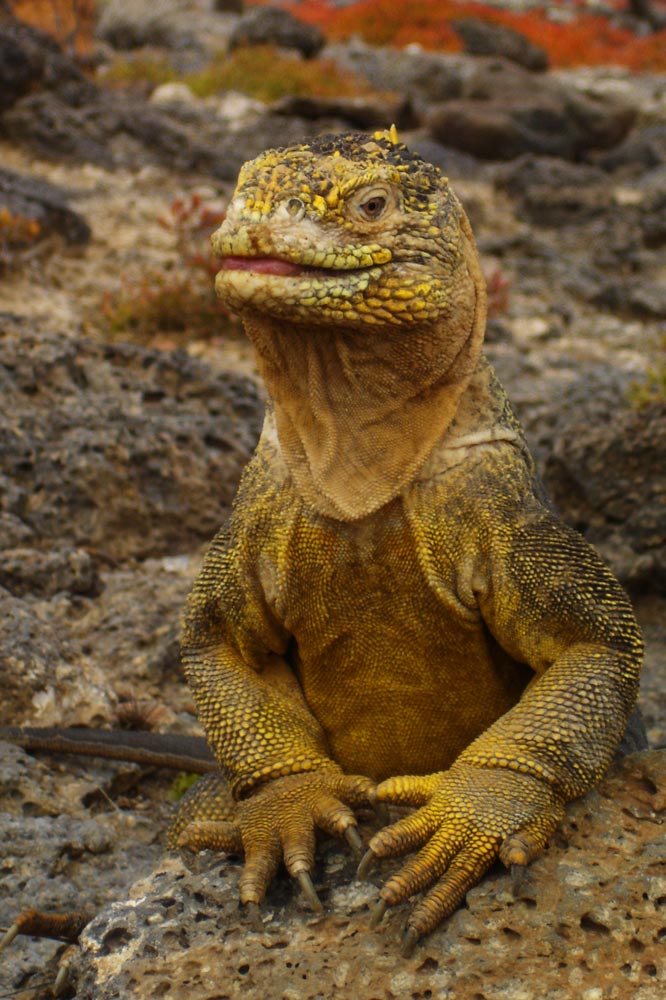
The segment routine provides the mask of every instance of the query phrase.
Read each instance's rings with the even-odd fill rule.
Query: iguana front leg
[[[516,661],[530,664],[537,675],[518,703],[461,753],[448,771],[432,775],[394,777],[378,785],[376,800],[417,806],[419,810],[375,835],[360,869],[363,875],[374,857],[394,857],[413,851],[419,852],[383,886],[374,920],[378,923],[386,909],[426,890],[409,917],[403,946],[408,953],[418,939],[456,909],[470,889],[498,857],[507,865],[525,865],[541,850],[564,813],[565,803],[587,791],[604,773],[621,738],[636,698],[642,653],[641,635],[622,589],[589,546],[544,510],[521,512],[510,535],[502,534],[502,511],[496,511],[496,531],[486,537],[485,552],[480,551],[459,596],[471,607],[474,599],[491,634]]]
[[[346,838],[357,854],[362,849],[353,809],[368,803],[375,784],[367,777],[346,775],[329,756],[322,728],[309,710],[295,676],[280,653],[288,637],[271,617],[257,583],[254,590],[249,582],[256,581],[257,573],[243,572],[237,551],[223,535],[214,541],[187,607],[183,632],[183,665],[209,742],[221,766],[225,781],[212,774],[198,782],[183,802],[169,835],[169,845],[198,850],[206,848],[245,853],[245,864],[240,883],[241,903],[260,903],[282,860],[316,909],[319,905],[310,877],[314,862],[315,829]],[[235,577],[244,576],[245,587],[242,591]]]

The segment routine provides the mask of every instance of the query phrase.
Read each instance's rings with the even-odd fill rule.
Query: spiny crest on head
[[[246,206],[264,215],[273,205],[288,189],[303,201],[318,205],[322,214],[333,215],[337,209],[339,196],[348,195],[361,184],[389,178],[402,188],[405,208],[423,211],[431,198],[446,182],[438,167],[426,161],[400,141],[395,126],[371,134],[356,132],[336,134],[323,134],[305,143],[269,150],[244,166],[239,177],[239,190],[247,196]]]
[[[337,134],[324,134],[305,144],[285,148],[279,151],[287,157],[291,154],[306,154],[317,157],[340,157],[346,160],[370,165],[373,161],[387,163],[401,170],[425,170],[439,177],[440,173],[439,169],[423,160],[417,153],[411,151],[399,139],[396,127],[392,125],[389,129],[376,131],[372,136],[366,133],[352,132]]]

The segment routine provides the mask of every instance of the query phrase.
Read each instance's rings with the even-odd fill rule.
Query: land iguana
[[[441,171],[406,148],[391,131],[323,136],[310,143],[269,151],[243,166],[225,221],[212,239],[222,265],[215,284],[220,298],[242,317],[270,398],[262,437],[242,479],[229,523],[213,541],[187,604],[181,638],[184,669],[219,770],[202,777],[183,801],[169,836],[171,847],[245,852],[240,901],[257,908],[282,860],[317,907],[311,877],[317,828],[359,844],[354,809],[368,803],[400,803],[417,809],[373,835],[359,870],[365,875],[373,859],[413,855],[381,888],[373,923],[389,908],[422,893],[410,914],[403,942],[405,952],[455,909],[498,857],[507,865],[525,865],[541,850],[561,818],[566,802],[588,791],[603,775],[625,731],[636,698],[642,655],[641,635],[624,592],[593,549],[555,515],[537,479],[518,421],[482,349],[486,317],[485,285],[468,219]]]

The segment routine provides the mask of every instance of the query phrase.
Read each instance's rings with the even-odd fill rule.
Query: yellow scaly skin
[[[621,587],[586,542],[557,519],[539,490],[521,432],[492,370],[474,348],[484,305],[476,256],[466,218],[441,173],[406,150],[392,131],[370,137],[347,135],[265,154],[243,168],[229,214],[213,244],[228,261],[216,281],[219,295],[243,316],[273,403],[255,455],[244,474],[229,525],[214,540],[187,606],[183,630],[184,665],[202,722],[234,798],[210,775],[193,788],[173,826],[172,845],[246,852],[241,901],[259,904],[281,860],[307,889],[317,827],[341,836],[356,826],[354,808],[371,800],[419,807],[371,839],[369,859],[418,852],[383,886],[377,914],[424,891],[407,922],[405,951],[455,909],[496,858],[524,865],[540,850],[559,821],[567,801],[582,794],[604,775],[636,699],[642,652],[640,633]],[[239,260],[288,261],[305,267],[286,274],[237,266]],[[453,359],[440,379],[438,344]]]

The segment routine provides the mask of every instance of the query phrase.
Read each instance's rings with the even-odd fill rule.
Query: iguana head
[[[322,137],[308,144],[268,151],[243,167],[225,221],[213,238],[213,248],[223,261],[216,282],[217,294],[235,311],[253,310],[310,324],[399,325],[432,321],[456,308],[456,301],[479,295],[478,277],[470,271],[477,257],[464,213],[440,170],[406,148],[393,129],[370,136],[356,133]]]
[[[393,130],[369,136],[356,133],[322,137],[310,143],[267,152],[244,166],[225,221],[213,238],[213,247],[223,260],[215,285],[222,300],[241,315],[274,406],[265,429],[265,441],[275,438],[295,486],[306,503],[322,514],[350,521],[367,515],[406,490],[449,427],[478,361],[485,325],[485,286],[468,220],[440,170],[406,149]]]

